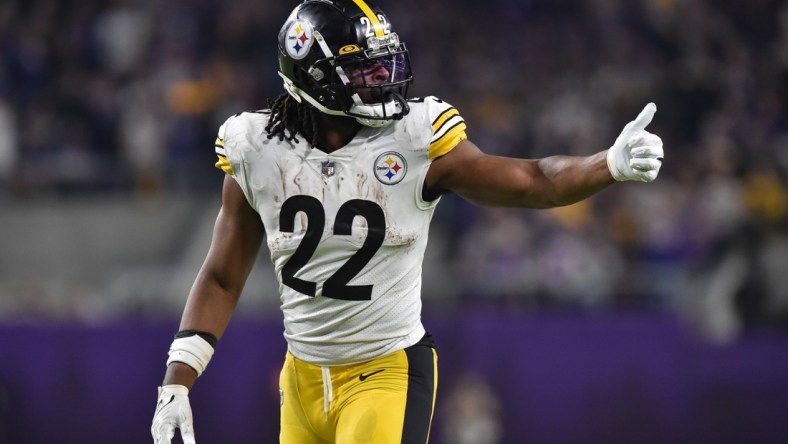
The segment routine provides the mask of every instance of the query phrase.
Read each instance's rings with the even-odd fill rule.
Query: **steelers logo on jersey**
[[[308,22],[300,20],[295,20],[288,28],[286,32],[285,47],[290,57],[294,59],[302,59],[308,54],[314,40],[313,35],[313,26]]]
[[[374,168],[375,177],[382,183],[388,185],[393,185],[399,183],[405,177],[407,170],[407,163],[404,157],[397,152],[389,151],[378,156],[375,161]]]

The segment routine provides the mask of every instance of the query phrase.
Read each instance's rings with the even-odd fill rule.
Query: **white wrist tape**
[[[198,377],[203,373],[209,362],[214,352],[214,348],[204,339],[198,335],[180,338],[176,338],[171,345],[168,353],[169,357],[166,364],[168,366],[173,362],[180,362],[190,366],[196,371]]]

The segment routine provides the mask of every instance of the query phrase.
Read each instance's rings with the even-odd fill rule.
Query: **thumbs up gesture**
[[[662,139],[644,129],[650,123],[657,109],[655,103],[648,103],[635,120],[626,125],[623,130],[607,153],[607,164],[611,174],[617,181],[633,181],[650,182],[657,178],[664,156]]]

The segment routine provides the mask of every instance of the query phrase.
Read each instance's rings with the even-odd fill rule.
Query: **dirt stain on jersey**
[[[399,228],[391,227],[387,227],[386,229],[384,242],[389,245],[408,245],[414,243],[418,239],[418,235],[414,233],[404,234]]]
[[[360,198],[367,198],[369,191],[366,185],[368,181],[368,175],[362,172],[356,173],[357,184],[357,188],[358,194]]]
[[[293,194],[303,194],[304,179],[301,174],[302,169],[301,171],[300,169],[299,171],[295,176],[292,181],[296,188],[297,192]]]
[[[282,188],[283,200],[286,200],[290,197],[300,194],[308,194],[309,184],[303,173],[304,165],[299,165],[285,162],[284,164],[278,164],[279,175]]]
[[[287,196],[285,183],[286,185],[286,179],[285,170],[286,169],[282,168],[281,164],[278,164],[279,170],[280,182],[282,186],[282,192],[285,197]]]

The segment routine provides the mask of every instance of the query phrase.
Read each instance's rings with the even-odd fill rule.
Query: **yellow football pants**
[[[280,376],[281,414],[280,444],[427,444],[434,406],[437,381],[437,355],[431,346],[416,345],[374,360],[354,365],[323,367],[300,361],[288,352]]]

